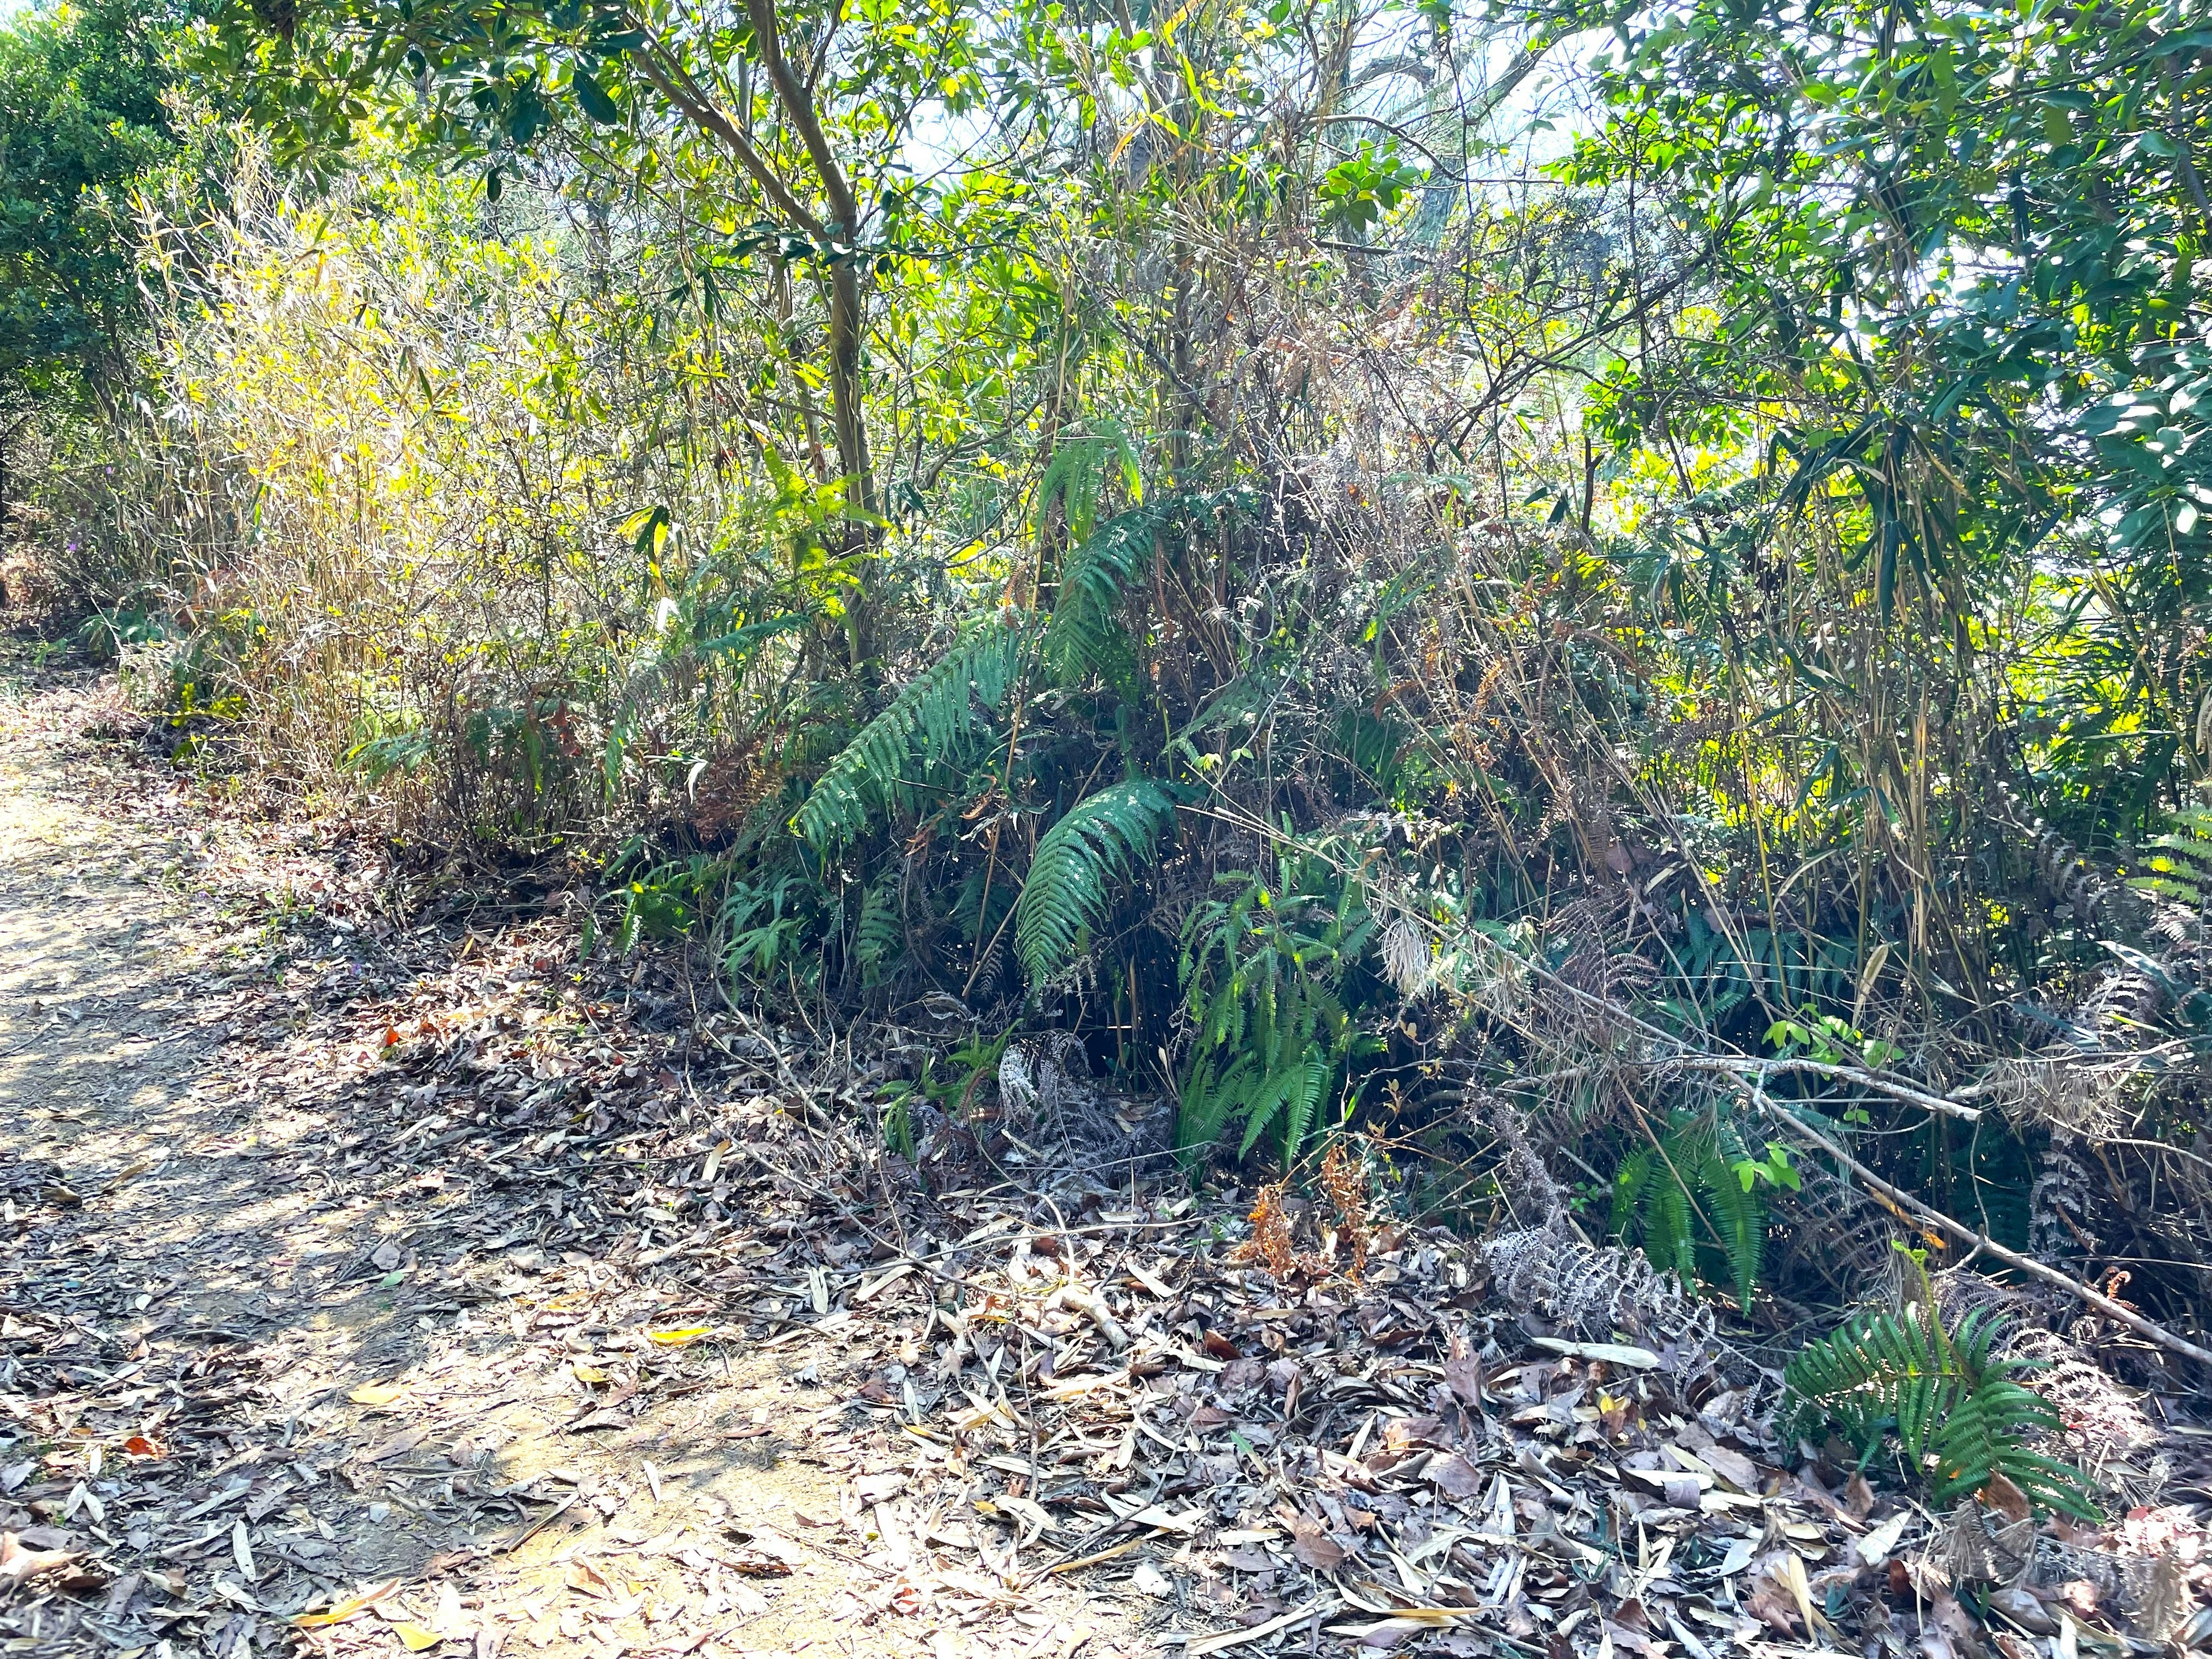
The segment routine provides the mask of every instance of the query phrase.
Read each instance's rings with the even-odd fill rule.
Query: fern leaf
[[[1194,1066],[1183,1085],[1176,1128],[1178,1148],[1187,1150],[1207,1147],[1217,1142],[1231,1117],[1243,1099],[1253,1067],[1243,1060],[1222,1072],[1208,1060]]]
[[[1680,1182],[1670,1177],[1659,1189],[1654,1205],[1653,1223],[1646,1237],[1645,1250],[1660,1267],[1675,1272],[1686,1287],[1695,1285],[1695,1243],[1692,1228],[1690,1195]]]
[[[1858,1316],[1827,1338],[1806,1345],[1784,1367],[1785,1387],[1800,1421],[1826,1416],[1856,1430],[1869,1450],[1889,1420],[1910,1461],[1927,1463],[1934,1498],[1943,1508],[2002,1474],[2038,1504],[2086,1517],[2094,1514],[2080,1471],[2031,1449],[2030,1441],[2060,1427],[2051,1406],[2015,1380],[2025,1362],[1992,1357],[2002,1323],[1983,1315],[1970,1316],[1954,1333],[1946,1333],[1930,1313],[1917,1304],[1901,1316],[1884,1311]]]
[[[1698,1166],[1700,1185],[1709,1217],[1718,1234],[1741,1309],[1750,1311],[1753,1290],[1763,1265],[1767,1220],[1765,1206],[1755,1193],[1743,1187],[1723,1150],[1710,1152]]]
[[[1148,507],[1126,512],[1108,521],[1070,553],[1061,571],[1059,598],[1044,635],[1043,655],[1061,684],[1072,685],[1092,672],[1110,672],[1127,653],[1127,643],[1113,615],[1133,568],[1152,550],[1153,533],[1163,520],[1160,512]]]
[[[884,965],[895,960],[903,948],[903,939],[892,881],[880,880],[866,890],[855,927],[855,953],[867,982],[872,984]]]
[[[955,757],[975,728],[976,706],[996,709],[1018,678],[1030,635],[1027,628],[995,622],[969,638],[908,685],[832,760],[791,821],[793,830],[820,851],[863,835],[876,816],[892,812],[906,803],[912,787],[906,769],[918,762]]]
[[[1303,1088],[1306,1071],[1302,1055],[1270,1071],[1246,1108],[1246,1132],[1238,1153],[1239,1158],[1249,1155],[1264,1131],[1291,1103]]]
[[[1336,1069],[1331,1057],[1317,1046],[1309,1046],[1305,1051],[1296,1087],[1286,1105],[1283,1144],[1283,1161],[1286,1169],[1296,1161],[1321,1102],[1326,1095]]]
[[[1176,799],[1163,785],[1147,781],[1112,787],[1088,797],[1069,810],[1040,840],[1015,910],[1016,946],[1032,985],[1042,985],[1073,965],[1082,940],[1106,910],[1110,884],[1152,858],[1159,834],[1173,823]]]
[[[1642,1205],[1653,1174],[1656,1159],[1650,1149],[1640,1149],[1624,1160],[1615,1176],[1613,1199],[1608,1231],[1626,1239]]]

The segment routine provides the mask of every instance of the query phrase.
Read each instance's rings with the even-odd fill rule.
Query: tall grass
[[[213,712],[255,763],[326,799],[373,793],[405,828],[528,848],[590,822],[712,808],[739,787],[790,646],[744,634],[776,589],[759,459],[710,393],[729,367],[635,280],[618,292],[574,265],[579,242],[538,198],[514,191],[493,224],[479,190],[401,169],[368,170],[328,195],[295,200],[248,150],[223,214],[200,226],[154,225],[149,245],[161,295],[151,379],[161,400],[140,437],[112,461],[144,475],[135,490],[100,479],[119,571],[141,581],[136,605],[176,618],[175,637],[137,642],[137,673],[172,713]]]

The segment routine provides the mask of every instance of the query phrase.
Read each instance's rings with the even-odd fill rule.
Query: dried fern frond
[[[1303,1263],[1294,1246],[1291,1224],[1283,1202],[1285,1183],[1274,1182],[1262,1186],[1249,1218],[1254,1229],[1251,1237],[1231,1252],[1232,1262],[1260,1262],[1279,1281],[1286,1281],[1297,1273]]]
[[[1339,1240],[1348,1240],[1353,1256],[1352,1273],[1355,1279],[1364,1273],[1369,1249],[1366,1184],[1356,1160],[1347,1152],[1343,1139],[1332,1140],[1323,1158],[1319,1178],[1323,1192],[1339,1217]]]
[[[1586,1244],[1553,1225],[1505,1232],[1484,1242],[1478,1249],[1492,1275],[1494,1292],[1516,1310],[1538,1313],[1560,1328],[1597,1340],[1624,1334],[1647,1343],[1700,1352],[1711,1343],[1713,1329],[1711,1311],[1692,1302],[1671,1279],[1660,1273],[1639,1251]]]

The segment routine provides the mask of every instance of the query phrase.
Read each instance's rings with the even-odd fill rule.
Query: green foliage
[[[1179,971],[1194,1039],[1179,1091],[1177,1145],[1190,1152],[1209,1148],[1232,1127],[1242,1129],[1238,1157],[1248,1156],[1270,1128],[1278,1127],[1284,1164],[1294,1163],[1348,1065],[1368,1048],[1347,1016],[1339,994],[1345,975],[1372,937],[1375,925],[1357,884],[1342,880],[1322,850],[1292,848],[1278,862],[1279,882],[1273,886],[1252,872],[1224,872],[1220,879],[1234,894],[1194,907],[1183,927]]]
[[[854,954],[862,969],[866,984],[874,985],[903,951],[904,941],[897,906],[895,879],[884,877],[867,888],[855,925]]]
[[[169,80],[162,60],[166,45],[188,14],[179,9],[92,0],[92,3],[33,9],[0,27],[0,407],[88,395],[112,402],[126,374],[139,306],[131,191],[177,150],[179,140],[161,98]]]
[[[1787,1403],[1802,1427],[1832,1422],[1869,1453],[1888,1432],[1895,1434],[1911,1463],[1926,1473],[1936,1508],[1946,1508],[2002,1474],[2039,1505],[2085,1518],[2094,1518],[2086,1485],[2078,1469],[2028,1449],[2030,1439],[2061,1427],[2056,1411],[2015,1379],[2030,1367],[2027,1361],[1992,1356],[2003,1324],[1984,1310],[1969,1315],[1955,1332],[1947,1332],[1925,1303],[1914,1303],[1899,1314],[1885,1310],[1861,1313],[1836,1332],[1801,1349],[1784,1367]]]
[[[1126,678],[1131,661],[1129,645],[1115,617],[1124,585],[1135,565],[1152,554],[1152,539],[1163,523],[1163,513],[1153,508],[1137,508],[1109,520],[1070,552],[1062,568],[1059,596],[1043,638],[1043,656],[1063,685],[1073,685],[1093,672],[1109,678]]]
[[[818,895],[812,883],[798,872],[784,872],[732,884],[717,918],[724,938],[723,958],[726,972],[733,979],[748,978],[756,983],[773,985],[781,975],[793,975],[810,983],[820,975],[820,951],[809,948],[820,936]]]
[[[908,805],[917,780],[908,773],[961,758],[983,723],[980,716],[1001,706],[1014,685],[1032,636],[1024,626],[994,620],[982,626],[911,683],[831,762],[792,820],[792,829],[817,849],[827,850],[865,834],[874,820]]]
[[[635,948],[641,939],[668,940],[688,937],[710,906],[712,893],[721,886],[727,870],[721,861],[702,854],[660,863],[644,870],[617,890],[624,906],[616,937],[616,949],[625,952]]]
[[[1143,483],[1139,454],[1126,431],[1110,422],[1096,433],[1061,441],[1037,483],[1037,496],[1041,507],[1059,501],[1070,538],[1079,545],[1093,536],[1108,465],[1114,464],[1125,492],[1133,502],[1142,501]]]
[[[1317,189],[1324,225],[1357,237],[1393,212],[1409,193],[1419,188],[1425,179],[1423,170],[1401,157],[1395,137],[1378,148],[1371,140],[1362,140],[1356,153],[1325,173]]]
[[[1176,796],[1167,787],[1150,780],[1111,786],[1085,799],[1063,815],[1040,839],[1013,914],[1017,949],[1031,986],[1042,987],[1077,963],[1110,900],[1112,885],[1152,859],[1160,835],[1175,823]]]
[[[1768,1218],[1759,1186],[1770,1183],[1795,1190],[1801,1182],[1784,1147],[1770,1142],[1764,1158],[1753,1158],[1735,1125],[1724,1116],[1678,1112],[1656,1145],[1641,1147],[1623,1161],[1614,1177],[1611,1231],[1626,1241],[1638,1243],[1656,1267],[1677,1273],[1686,1285],[1695,1281],[1700,1242],[1717,1249],[1740,1306],[1748,1311],[1764,1261]]]
[[[2179,809],[2169,816],[2174,827],[2149,842],[2150,851],[2141,860],[2151,873],[2133,877],[2130,884],[2201,911],[2212,896],[2212,811],[2193,807]]]

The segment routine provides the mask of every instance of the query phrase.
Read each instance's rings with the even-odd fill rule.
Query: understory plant
[[[1324,1107],[1340,1097],[1349,1064],[1372,1045],[1346,1012],[1343,982],[1376,929],[1357,884],[1342,878],[1326,858],[1292,844],[1278,859],[1274,882],[1250,871],[1224,872],[1217,878],[1230,894],[1194,905],[1182,927],[1179,973],[1192,1034],[1180,1091],[1177,1142],[1188,1152],[1208,1149],[1229,1130],[1239,1131],[1237,1156],[1246,1157],[1273,1128],[1285,1167],[1295,1164]]]
[[[2019,1381],[2033,1362],[1998,1352],[2005,1322],[1983,1309],[1971,1313],[1954,1329],[1947,1329],[1933,1304],[1921,1252],[1910,1252],[1918,1290],[1901,1309],[1869,1310],[1856,1315],[1837,1331],[1802,1348],[1785,1366],[1785,1419],[1802,1432],[1832,1426],[1857,1445],[1864,1459],[1893,1437],[1911,1468],[1926,1478],[1936,1508],[1947,1508],[2002,1476],[2038,1506],[2088,1519],[2096,1514],[2079,1469],[2033,1449],[2033,1441],[2062,1427],[2057,1411]]]
[[[1624,1159],[1614,1178],[1611,1230],[1626,1242],[1639,1243],[1656,1267],[1675,1272],[1687,1286],[1696,1280],[1700,1246],[1717,1259],[1741,1307],[1747,1313],[1764,1261],[1769,1213],[1762,1188],[1771,1184],[1795,1191],[1801,1182],[1784,1148],[1771,1143],[1763,1156],[1754,1158],[1739,1126],[1723,1109],[1702,1112],[1682,1109],[1672,1114],[1665,1132]]]

